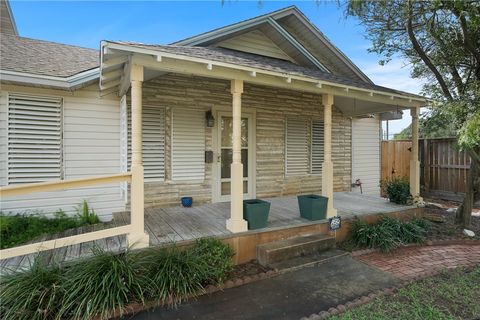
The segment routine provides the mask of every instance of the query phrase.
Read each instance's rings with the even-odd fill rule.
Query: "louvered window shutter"
[[[62,98],[15,94],[8,94],[8,184],[31,183],[62,179],[63,175],[62,158]]]
[[[145,181],[153,181],[164,180],[165,176],[165,108],[150,106],[143,106],[142,111],[142,153]],[[131,106],[128,106],[127,114],[128,120],[128,159],[127,157],[128,168],[131,168]]]
[[[290,176],[295,175],[304,175],[309,173],[309,157],[308,134],[309,127],[307,120],[290,118],[287,118],[286,122],[286,175]]]
[[[204,180],[205,176],[205,112],[194,110],[189,111],[173,109],[172,136],[172,180],[177,181]]]
[[[324,125],[323,121],[315,120],[312,121],[311,142],[311,174],[321,174],[322,170],[322,164],[324,160]]]

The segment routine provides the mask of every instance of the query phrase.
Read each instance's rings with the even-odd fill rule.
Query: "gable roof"
[[[285,43],[289,42],[301,52],[306,58],[314,63],[320,70],[355,78],[364,82],[373,83],[353,62],[334,45],[328,39],[295,5],[279,10],[216,29],[194,36],[172,43],[173,45],[192,46],[209,46],[230,37],[259,28],[264,28],[269,25],[283,36],[283,41],[277,43]],[[274,38],[275,34],[269,35]]]
[[[3,37],[3,34],[9,34],[18,35],[18,32],[14,17],[11,10],[8,0],[0,0],[0,32]]]
[[[203,59],[207,62],[216,62],[262,70],[279,73],[285,75],[306,77],[319,82],[332,83],[341,85],[383,92],[389,94],[394,94],[416,98],[423,98],[421,96],[377,85],[363,81],[336,75],[318,70],[301,66],[288,61],[272,58],[257,55],[223,48],[186,46],[164,45],[153,45],[133,42],[107,41],[103,45],[116,44],[124,46],[132,52],[138,52],[152,55],[155,53],[160,56],[163,53],[167,53],[180,56]],[[136,48],[149,50],[144,52],[135,50]]]

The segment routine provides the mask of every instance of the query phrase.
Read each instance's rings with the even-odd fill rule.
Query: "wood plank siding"
[[[256,143],[255,147],[256,159],[256,197],[261,198],[321,192],[321,174],[309,174],[293,176],[285,176],[285,130],[287,117],[297,118],[300,114],[303,118],[323,120],[322,100],[320,95],[254,85],[246,84],[242,96],[242,111],[255,113]],[[213,165],[204,163],[204,180],[174,181],[172,177],[171,153],[172,149],[172,114],[187,114],[192,108],[204,112],[212,110],[231,111],[230,81],[228,81],[178,75],[166,75],[143,83],[143,104],[166,109],[166,136],[165,182],[145,182],[145,196],[146,206],[178,205],[181,196],[194,196],[194,203],[207,203],[212,201],[212,191],[213,185],[212,176]],[[351,175],[351,120],[343,116],[335,107],[333,114],[332,141],[334,172],[334,191],[349,191]],[[206,127],[204,134],[205,150],[213,150],[213,135],[215,129]]]

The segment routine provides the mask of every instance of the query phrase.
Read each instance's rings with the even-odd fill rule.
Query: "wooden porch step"
[[[278,262],[287,260],[297,257],[310,255],[314,253],[328,250],[335,247],[335,237],[321,233],[317,234],[296,237],[278,241],[262,244],[257,246],[257,259],[261,265],[267,266]]]
[[[345,256],[349,256],[350,253],[342,250],[336,249],[330,249],[325,251],[317,252],[304,256],[295,257],[291,259],[273,263],[269,265],[269,267],[281,273],[293,271],[303,268],[310,267],[314,267],[331,261]]]

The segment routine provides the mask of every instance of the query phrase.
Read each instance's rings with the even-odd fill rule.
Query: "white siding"
[[[380,122],[378,118],[367,118],[363,119],[352,119],[352,183],[359,179],[362,181],[363,194],[380,195],[380,189],[379,185],[380,177],[380,138],[379,136]],[[352,187],[352,191],[360,192],[360,187]]]
[[[120,172],[120,104],[117,99],[99,98],[95,88],[81,90],[71,94],[57,91],[9,86],[8,92],[16,92],[20,91],[31,94],[40,94],[51,97],[63,97],[63,145],[64,179],[70,179],[101,175],[115,174]],[[28,211],[49,214],[61,209],[67,212],[73,212],[74,207],[85,198],[102,219],[109,219],[112,212],[124,210],[124,202],[121,196],[120,184],[99,186],[40,193],[1,199],[0,210],[6,213],[24,212]],[[2,91],[0,103],[0,185],[7,185],[5,160],[7,155],[5,143],[6,139],[6,118],[7,110],[6,91]]]
[[[205,112],[196,110],[173,109],[172,120],[172,181],[182,181],[203,180],[205,177]]]
[[[296,62],[283,51],[271,40],[262,32],[259,30],[255,30],[220,42],[214,45],[216,46],[229,49],[270,57],[285,60]]]

